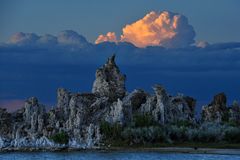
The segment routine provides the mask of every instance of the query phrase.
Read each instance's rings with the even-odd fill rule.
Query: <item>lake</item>
[[[4,153],[0,153],[0,160],[146,160],[144,159],[151,160],[159,159],[162,160],[240,160],[240,155],[228,155],[206,154],[192,154],[174,153],[170,153],[148,152],[125,152],[127,151],[122,152],[118,151],[112,152],[103,152],[94,151],[90,152],[16,152]]]

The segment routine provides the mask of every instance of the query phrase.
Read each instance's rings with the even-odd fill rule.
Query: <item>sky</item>
[[[56,91],[58,87],[63,87],[73,92],[90,92],[94,79],[96,69],[105,63],[106,59],[115,52],[116,61],[122,72],[127,75],[126,85],[129,93],[136,88],[142,88],[151,93],[153,92],[151,87],[158,83],[166,87],[168,93],[174,95],[181,93],[197,98],[198,112],[201,106],[210,103],[215,93],[226,92],[229,105],[234,100],[240,100],[240,19],[239,0],[220,0],[216,1],[204,0],[199,1],[175,0],[134,0],[130,1],[124,0],[120,1],[74,0],[66,1],[62,0],[42,1],[32,0],[1,0],[0,9],[0,107],[5,107],[12,111],[22,106],[27,97],[35,96],[39,98],[40,102],[45,104],[49,107],[56,104]]]
[[[240,0],[195,0],[197,1],[181,0],[128,0],[115,1],[109,0],[87,0],[70,0],[66,2],[65,0],[40,0],[1,0],[0,11],[0,41],[5,41],[13,34],[20,31],[25,32],[32,32],[40,34],[50,33],[51,34],[56,34],[63,30],[69,29],[74,30],[85,36],[90,42],[94,42],[99,34],[104,34],[109,31],[114,31],[119,35],[123,26],[132,22],[142,17],[151,11],[160,11],[167,10],[185,15],[197,32],[196,39],[207,41],[211,43],[219,42],[238,41],[240,40],[240,34],[239,30],[240,26],[240,21],[238,17],[240,14],[239,8],[240,4]]]

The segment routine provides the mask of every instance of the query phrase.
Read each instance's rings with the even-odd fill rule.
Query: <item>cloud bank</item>
[[[131,24],[126,25],[122,30],[122,34],[120,39],[118,42],[129,42],[135,45],[135,46],[143,48],[147,46],[161,46],[167,48],[182,48],[190,45],[194,43],[195,32],[192,26],[188,23],[188,19],[184,16],[180,14],[167,11],[160,12],[156,12],[152,11],[146,15],[141,19]],[[100,35],[95,42],[96,44],[107,41],[113,42],[117,42],[115,33],[114,32],[110,32],[105,35]]]
[[[11,36],[8,42],[7,41],[7,45],[19,46],[34,47],[45,47],[52,46],[52,47],[56,45],[63,46],[76,46],[81,48],[86,47],[91,44],[86,40],[86,38],[80,35],[76,32],[71,30],[63,30],[65,31],[61,31],[57,36],[52,36],[54,35],[47,34],[40,36],[34,33],[27,33],[19,32]]]

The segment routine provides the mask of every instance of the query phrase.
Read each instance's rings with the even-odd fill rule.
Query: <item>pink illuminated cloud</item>
[[[95,44],[97,44],[108,41],[109,42],[117,42],[116,34],[113,32],[109,32],[105,35],[99,35],[96,41],[95,40]]]

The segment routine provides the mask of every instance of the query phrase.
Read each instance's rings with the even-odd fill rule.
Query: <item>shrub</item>
[[[130,128],[128,127],[124,129],[121,135],[122,135],[123,139],[127,141],[128,143],[141,144],[157,142],[165,142],[167,138],[165,133],[161,127],[157,126],[149,126],[151,127],[146,127]]]
[[[149,127],[148,131],[149,130],[151,134],[150,137],[152,137],[151,141],[154,142],[163,142],[167,141],[167,138],[166,133],[163,129],[162,127],[156,126],[151,126],[153,127]]]
[[[171,125],[166,128],[167,130],[168,135],[171,140],[177,142],[182,142],[188,140],[187,134],[186,131],[187,133],[187,128],[182,126],[180,127],[179,127],[175,125]]]
[[[188,140],[188,141],[193,142],[197,142],[199,139],[199,132],[198,128],[189,128],[185,131],[187,132],[185,133]]]
[[[217,123],[211,122],[207,122],[209,123],[204,123],[200,126],[198,136],[198,141],[201,142],[218,142],[222,140],[224,136],[224,132],[227,126],[225,125],[224,125]]]
[[[122,127],[121,125],[117,123],[111,124],[105,121],[103,121],[102,123],[101,121],[100,128],[101,135],[102,133],[105,137],[105,139],[111,139],[116,140],[121,138]]]
[[[194,125],[191,121],[187,120],[180,120],[176,122],[171,125],[175,125],[179,127],[193,127]]]
[[[55,143],[62,144],[67,144],[69,142],[69,138],[68,134],[64,132],[59,132],[61,133],[58,133],[52,136],[51,138]]]
[[[238,143],[240,142],[240,129],[236,127],[229,127],[225,132],[224,140],[229,141],[227,142]]]
[[[152,115],[148,114],[136,114],[133,119],[135,127],[144,127],[157,125],[157,124]]]
[[[239,123],[237,121],[229,120],[226,124],[233,127],[238,127],[239,125]]]
[[[218,142],[219,137],[217,136],[220,136],[218,130],[217,131],[211,130],[200,130],[198,134],[199,134],[198,137],[198,141],[201,142],[208,142],[206,143],[213,142]]]

